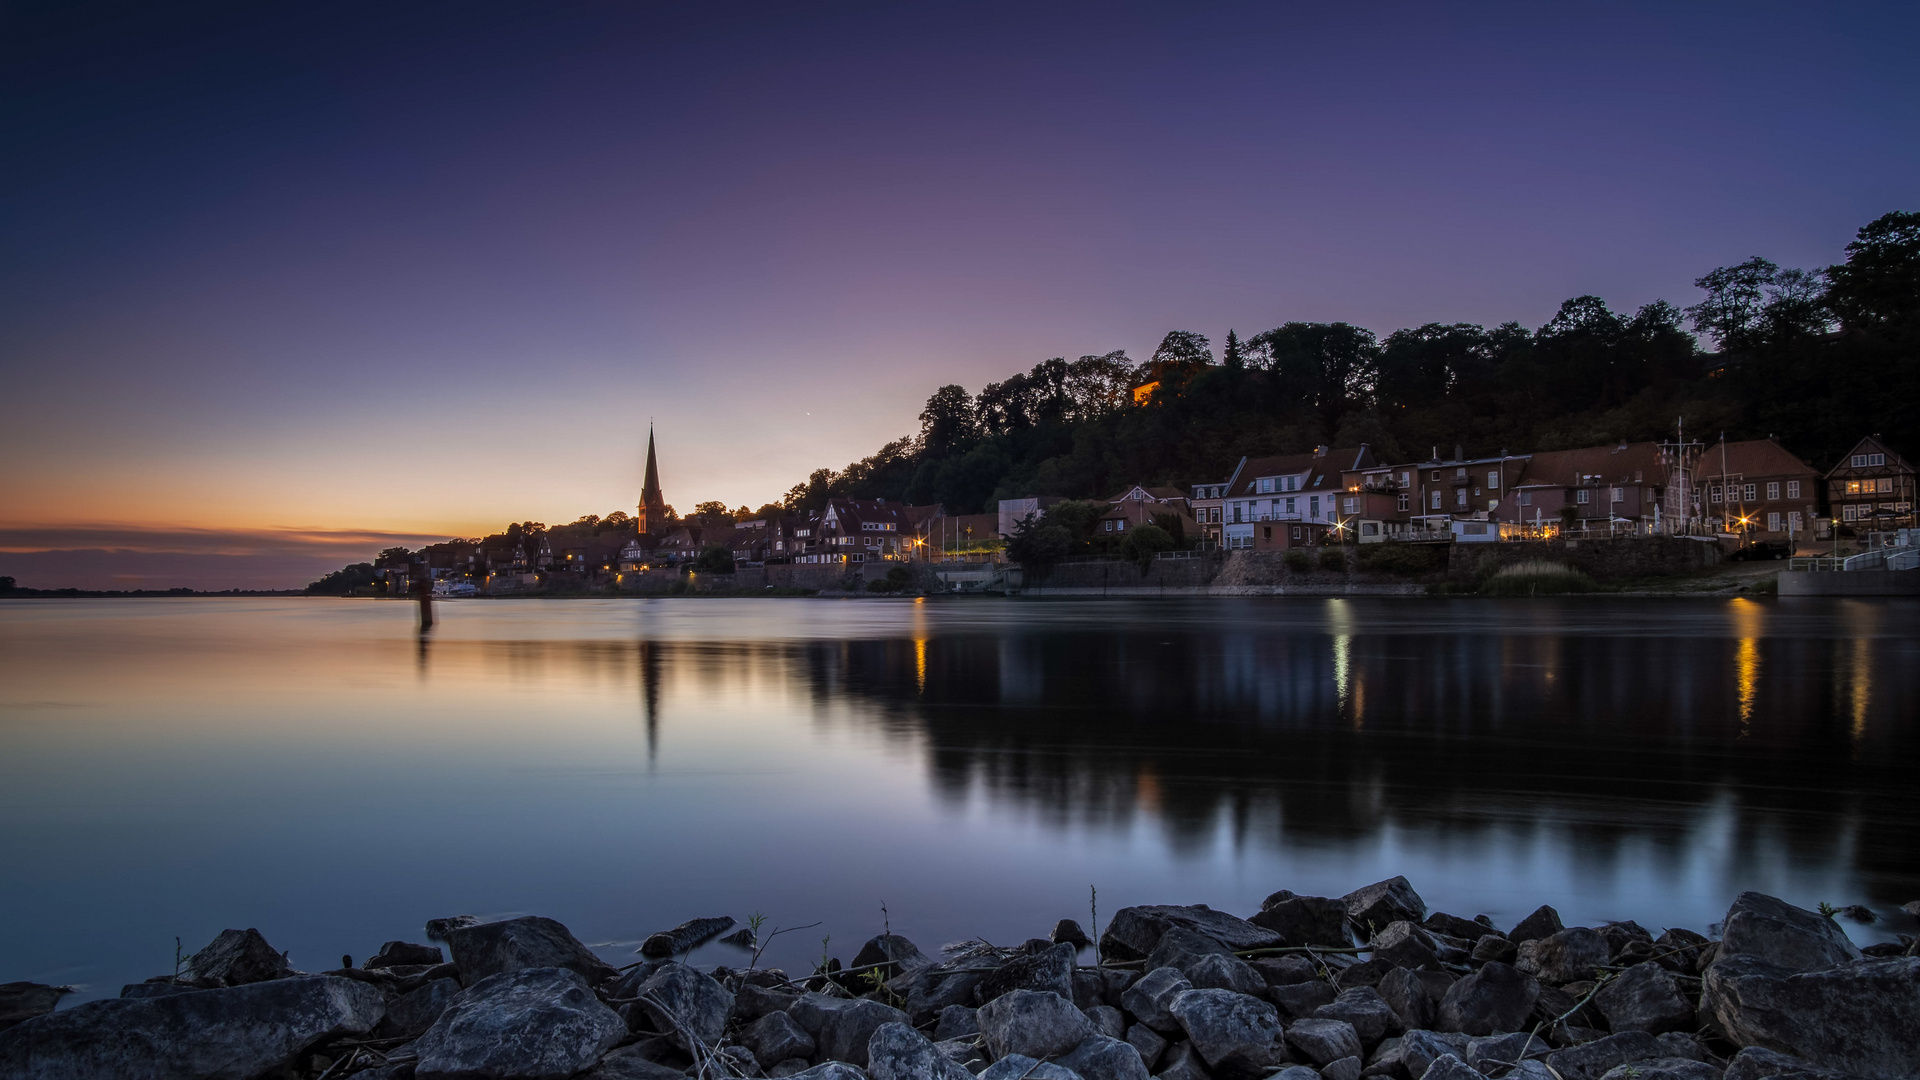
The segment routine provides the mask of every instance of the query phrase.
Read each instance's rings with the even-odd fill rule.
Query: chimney
[[[1456,444],[1455,451],[1454,460],[1459,461],[1464,460],[1464,455],[1463,446],[1460,444]]]

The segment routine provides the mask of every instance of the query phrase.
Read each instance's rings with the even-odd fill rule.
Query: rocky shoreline
[[[428,923],[430,945],[390,941],[369,959],[320,974],[295,972],[256,930],[227,930],[171,974],[125,987],[120,997],[53,1012],[60,989],[17,982],[0,986],[0,1079],[282,1080],[668,1080],[680,1077],[796,1077],[808,1080],[1362,1080],[1828,1080],[1920,1078],[1920,941],[1856,947],[1830,917],[1757,893],[1740,894],[1712,935],[1676,928],[1655,934],[1631,922],[1570,928],[1544,906],[1510,929],[1429,909],[1403,877],[1332,899],[1275,892],[1246,920],[1202,906],[1137,906],[1118,910],[1094,940],[1071,919],[1017,947],[967,941],[927,954],[899,935],[873,937],[847,965],[831,959],[806,975],[749,965],[700,970],[675,958],[736,927],[730,918],[698,919],[646,939],[637,963],[615,969],[552,920],[535,916],[485,923],[463,916]],[[754,950],[754,931],[738,929],[730,940]]]

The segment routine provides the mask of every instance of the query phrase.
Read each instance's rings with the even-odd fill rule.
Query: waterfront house
[[[1011,538],[1017,525],[1029,515],[1034,516],[1036,521],[1049,507],[1064,500],[1064,496],[1052,496],[1045,495],[1013,499],[998,500],[996,530],[1001,536]]]
[[[1736,442],[1723,441],[1707,445],[1694,466],[1692,479],[1698,517],[1712,530],[1766,540],[1807,539],[1818,512],[1819,473],[1772,438]]]
[[[1865,531],[1915,527],[1916,476],[1914,467],[1875,434],[1863,439],[1826,474],[1828,502],[1836,523]]]
[[[1337,500],[1348,473],[1374,465],[1371,449],[1365,443],[1356,448],[1340,449],[1318,448],[1311,453],[1242,458],[1219,498],[1221,544],[1226,548],[1302,547],[1320,542],[1329,529],[1344,532]],[[1213,508],[1211,497],[1201,504]]]
[[[1670,453],[1654,442],[1620,443],[1602,446],[1539,452],[1518,460],[1521,464],[1503,502],[1488,516],[1510,527],[1510,531],[1529,536],[1551,534],[1570,528],[1586,531],[1603,530],[1611,534],[1649,533],[1676,510],[1663,504],[1673,466]]]
[[[1185,491],[1172,487],[1147,487],[1137,484],[1105,500],[1109,509],[1095,520],[1093,540],[1103,543],[1122,539],[1127,531],[1148,524],[1162,524],[1178,543],[1183,543],[1187,537],[1199,535],[1199,526],[1189,512],[1190,503]]]
[[[1512,505],[1511,491],[1534,455],[1507,454],[1468,456],[1458,444],[1452,457],[1440,457],[1437,446],[1428,461],[1395,467],[1393,475],[1405,474],[1409,498],[1408,537],[1414,539],[1479,539],[1487,533],[1455,528],[1455,522],[1496,522],[1508,516],[1501,509]]]

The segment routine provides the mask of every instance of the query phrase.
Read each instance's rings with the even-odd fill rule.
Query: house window
[[[1878,492],[1887,493],[1893,492],[1893,481],[1891,477],[1884,477],[1877,480]]]
[[[1616,486],[1611,489],[1611,501],[1614,503],[1624,503],[1625,489]]]
[[[1721,485],[1715,484],[1709,486],[1708,490],[1711,503],[1718,504],[1722,502]]]
[[[1497,471],[1488,471],[1486,486],[1488,490],[1499,490],[1501,474]]]
[[[1294,526],[1292,530],[1292,540],[1300,540],[1303,536],[1303,529],[1299,526]]]
[[[1780,498],[1780,482],[1767,482],[1767,500],[1776,500]]]
[[[1742,495],[1743,501],[1751,502],[1757,500],[1757,484],[1749,483],[1742,488]]]
[[[1124,531],[1127,526],[1127,521],[1123,519],[1115,522],[1115,532]]]
[[[1435,482],[1439,482],[1442,478],[1442,473],[1438,470],[1434,470],[1431,479]]]
[[[1801,497],[1801,486],[1799,481],[1788,481],[1786,484],[1786,497],[1789,499],[1797,499]]]
[[[1781,514],[1777,512],[1770,512],[1767,517],[1767,527],[1769,531],[1777,532],[1781,530]]]
[[[1857,520],[1857,507],[1851,505],[1842,507],[1842,520],[1850,522]]]
[[[1436,491],[1431,493],[1431,509],[1436,510],[1441,509],[1441,500],[1442,496],[1440,492]]]
[[[1397,503],[1396,510],[1403,512],[1409,510],[1409,497],[1407,493],[1402,492],[1397,497]]]
[[[1465,467],[1456,468],[1456,477],[1461,478],[1465,478],[1467,475],[1467,471]]]
[[[1319,518],[1320,496],[1315,495],[1309,497],[1309,518]]]
[[[1257,485],[1257,491],[1261,493],[1270,493],[1274,491],[1274,479],[1270,477],[1258,478]]]
[[[1110,520],[1103,522],[1103,531],[1108,532],[1112,532],[1113,522]]]
[[[1590,500],[1590,491],[1586,489],[1581,489],[1576,492],[1576,503],[1581,505],[1588,504]]]
[[[1287,498],[1285,501],[1285,511],[1290,514],[1297,512],[1297,498]]]
[[[1789,529],[1795,532],[1800,532],[1803,528],[1803,518],[1800,512],[1795,511],[1788,514],[1787,517]]]
[[[1456,491],[1456,505],[1461,508],[1465,508],[1468,504],[1468,492],[1463,488]]]
[[[1271,526],[1263,526],[1263,539],[1270,541],[1273,539]]]

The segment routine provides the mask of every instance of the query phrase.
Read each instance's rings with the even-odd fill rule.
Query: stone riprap
[[[1200,905],[1123,908],[1094,936],[1068,920],[1015,948],[970,942],[929,953],[891,933],[868,941],[845,969],[833,959],[811,973],[689,965],[682,949],[732,927],[729,918],[698,918],[647,939],[641,961],[616,970],[555,921],[531,916],[489,923],[458,915],[428,925],[447,948],[389,940],[366,962],[313,976],[294,970],[257,930],[226,930],[172,975],[125,987],[120,998],[54,1012],[62,987],[0,984],[0,1080],[103,1076],[309,1080],[643,1080],[801,1077],[810,1080],[1267,1080],[1920,1080],[1920,948],[1912,939],[1857,948],[1831,917],[1752,892],[1736,897],[1715,938],[1680,928],[1653,933],[1632,922],[1571,928],[1545,906],[1505,933],[1488,920],[1431,911],[1407,880],[1395,877],[1334,899],[1277,892],[1248,920]]]

